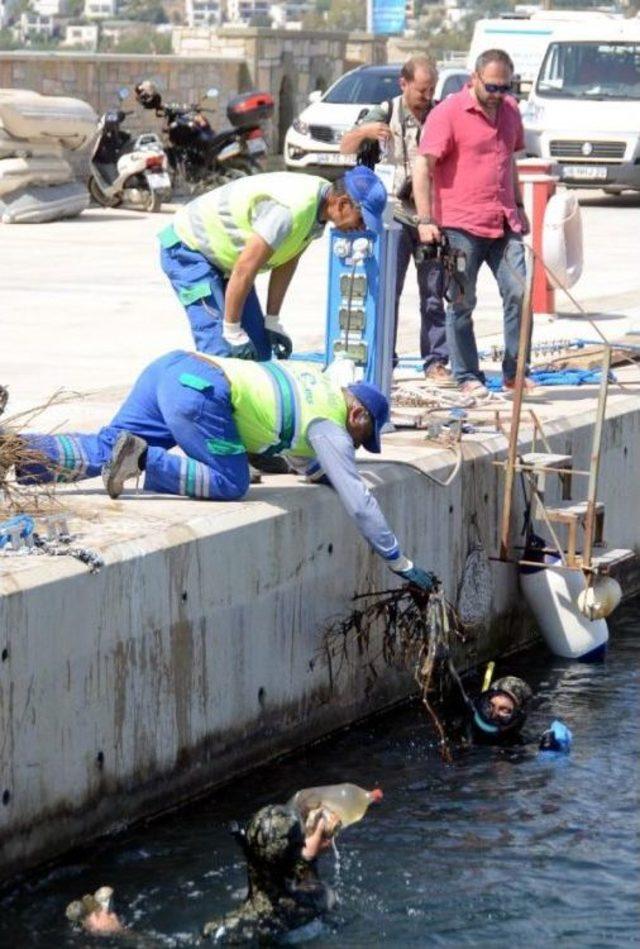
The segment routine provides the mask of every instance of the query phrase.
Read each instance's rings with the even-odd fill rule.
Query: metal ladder
[[[531,518],[545,523],[566,569],[583,571],[587,584],[593,575],[608,573],[619,564],[634,557],[634,552],[626,549],[604,551],[604,529],[605,503],[597,499],[598,479],[611,361],[611,346],[605,344],[589,471],[579,471],[574,468],[572,455],[552,453],[537,415],[531,411],[534,427],[532,450],[521,455],[517,449],[522,414],[526,357],[532,328],[531,281],[529,277],[524,295],[518,357],[507,459],[497,464],[504,465],[505,473],[499,560],[511,561],[510,539],[514,484],[517,473],[522,472],[529,485],[531,501]],[[562,501],[547,505],[545,499],[546,479],[552,475],[559,477],[562,485]],[[587,495],[584,500],[572,500],[572,492],[575,476],[588,476]],[[556,528],[557,524],[567,527],[566,545],[561,544]],[[545,451],[536,450],[536,437],[539,433]],[[515,558],[517,563],[528,563],[521,558]],[[599,554],[594,555],[594,548],[600,548]]]

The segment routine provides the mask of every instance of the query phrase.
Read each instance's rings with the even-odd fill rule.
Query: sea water
[[[573,730],[574,742],[570,755],[537,755],[537,742],[511,752],[482,748],[458,755],[452,766],[441,762],[428,721],[417,703],[392,712],[271,766],[174,813],[102,841],[0,894],[0,944],[1,948],[120,946],[118,939],[98,940],[72,931],[63,914],[69,901],[108,883],[115,888],[116,908],[146,948],[190,945],[206,919],[229,910],[244,895],[244,863],[227,827],[233,819],[243,821],[264,804],[285,801],[300,787],[349,781],[384,788],[384,801],[338,838],[339,858],[331,851],[320,860],[321,877],[336,887],[339,903],[329,920],[305,933],[311,945],[321,947],[423,946],[626,947],[640,939],[639,789],[640,785],[640,612],[638,602],[620,609],[611,623],[612,635],[607,661],[592,666],[553,658],[543,648],[497,664],[496,675],[512,672],[524,676],[537,692],[525,731],[536,739],[554,718],[562,718]]]

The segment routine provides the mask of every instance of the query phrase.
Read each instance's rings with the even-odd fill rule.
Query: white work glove
[[[240,323],[234,323],[223,320],[223,337],[230,349],[230,356],[234,358],[253,360],[258,360],[258,354],[252,341],[242,327]]]
[[[265,315],[265,327],[271,348],[273,353],[277,359],[287,359],[291,356],[293,348],[291,339],[280,321],[279,316],[272,314]]]

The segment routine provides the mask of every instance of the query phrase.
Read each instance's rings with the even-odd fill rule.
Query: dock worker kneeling
[[[326,475],[362,534],[393,571],[428,592],[437,585],[437,578],[404,556],[377,503],[362,480],[355,461],[355,449],[361,446],[372,453],[380,453],[380,434],[389,417],[389,402],[377,387],[362,381],[342,389],[316,366],[297,362],[256,362],[175,351],[156,359],[144,370],[113,420],[96,434],[23,435],[27,448],[43,455],[43,464],[26,464],[15,471],[19,483],[74,481],[101,475],[111,499],[119,497],[127,480],[144,475],[144,491],[228,501],[243,498],[251,481],[247,453],[270,456],[283,454],[292,467],[314,482]],[[178,445],[186,457],[169,450]]]
[[[369,168],[355,167],[333,183],[321,177],[278,172],[245,177],[209,191],[178,210],[171,224],[160,233],[161,264],[188,316],[196,349],[213,355],[269,361],[273,352],[279,358],[288,358],[293,345],[279,319],[280,310],[299,258],[313,240],[321,237],[327,221],[340,230],[382,230],[382,214],[388,198],[383,183]],[[265,320],[254,286],[257,273],[270,270]]]

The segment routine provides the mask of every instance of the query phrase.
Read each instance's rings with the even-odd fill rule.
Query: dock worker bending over
[[[321,236],[327,220],[340,230],[381,230],[381,217],[387,200],[383,184],[370,169],[358,166],[333,183],[319,177],[280,172],[246,177],[215,189],[190,202],[177,212],[171,224],[160,233],[161,265],[188,314],[196,349],[214,355],[268,361],[273,352],[280,358],[288,358],[293,346],[279,319],[280,309],[300,256],[313,239]],[[258,272],[271,270],[267,299],[266,321],[253,284]]]
[[[355,448],[361,446],[373,453],[380,453],[380,433],[389,416],[389,402],[379,389],[363,381],[342,389],[316,366],[303,363],[254,362],[175,350],[154,361],[144,370],[113,420],[96,434],[22,435],[28,449],[42,454],[42,464],[29,464],[16,469],[18,482],[74,481],[102,474],[109,496],[118,498],[127,480],[144,474],[144,491],[230,501],[242,498],[249,488],[248,453],[271,456],[283,453],[292,467],[314,482],[326,475],[361,533],[394,572],[428,591],[438,582],[434,575],[413,565],[401,550],[377,503],[360,476],[355,459]],[[186,458],[169,450],[178,444]]]

